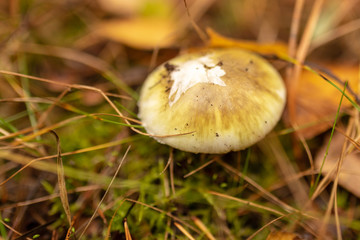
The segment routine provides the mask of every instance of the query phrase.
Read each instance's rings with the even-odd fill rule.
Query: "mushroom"
[[[218,154],[241,150],[254,144],[260,140],[273,129],[281,117],[285,104],[286,92],[284,84],[278,72],[265,60],[256,54],[236,48],[212,49],[182,55],[172,59],[156,68],[147,78],[141,90],[138,104],[139,108],[139,116],[146,131],[150,134],[159,142],[181,150],[196,153],[205,153]]]

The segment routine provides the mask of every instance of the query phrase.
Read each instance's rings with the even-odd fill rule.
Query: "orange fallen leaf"
[[[252,51],[262,54],[274,54],[280,56],[287,56],[287,45],[283,43],[280,42],[264,44],[251,41],[242,40],[225,37],[219,34],[210,28],[207,28],[206,31],[209,37],[208,47],[236,47],[241,48]]]
[[[309,71],[303,71],[301,75],[297,91],[296,100],[297,113],[296,120],[297,124],[300,128],[305,127],[300,131],[305,138],[309,139],[331,128],[336,114],[342,93],[337,89],[318,75]],[[340,78],[343,82],[348,81],[348,86],[356,92],[359,78],[359,69],[357,66],[341,65],[334,65],[326,67],[333,73]],[[350,101],[343,97],[342,110],[351,107]],[[341,89],[345,88],[341,84],[337,83],[335,84]],[[350,97],[351,95],[347,90],[346,92]],[[334,83],[336,82],[331,79]]]
[[[179,36],[179,32],[177,30],[176,23],[172,20],[167,18],[157,17],[137,17],[139,18],[123,19],[111,20],[105,21],[101,23],[95,27],[95,33],[101,36],[127,45],[135,48],[144,49],[152,49],[158,47],[169,47],[173,45],[175,41]]]

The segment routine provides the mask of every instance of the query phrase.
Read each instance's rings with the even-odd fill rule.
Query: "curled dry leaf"
[[[318,75],[309,71],[303,71],[299,83],[297,91],[296,100],[297,115],[296,118],[297,125],[302,129],[300,131],[305,138],[309,139],[327,130],[332,127],[332,124],[336,114],[342,93],[337,89]],[[348,81],[348,86],[356,92],[357,92],[358,78],[359,70],[357,66],[339,65],[334,66],[328,66],[327,69],[340,78],[343,82]],[[343,97],[342,110],[351,107],[350,101]],[[341,89],[345,88],[341,84],[337,83],[335,84]],[[350,97],[351,95],[347,90],[346,92]],[[330,78],[334,83],[336,82]]]
[[[360,155],[359,151],[355,148],[347,154],[343,160],[339,176],[339,184],[353,194],[360,198]],[[329,151],[322,170],[322,175],[327,176],[325,175],[331,174],[331,179],[335,179],[336,175],[336,170],[337,164],[340,159],[341,154],[343,145],[346,139],[343,134],[336,132],[334,135],[330,144]],[[326,149],[327,148],[328,140],[324,141],[324,145],[318,153],[315,159],[315,165],[318,170],[321,167]],[[352,148],[352,144],[348,145]]]
[[[151,49],[159,47],[167,47],[172,46],[179,35],[179,31],[177,31],[177,24],[173,20],[169,18],[155,17],[141,17],[137,18],[125,19],[111,20],[105,21],[101,23],[95,27],[95,33],[106,38],[116,41],[135,48],[144,49]]]

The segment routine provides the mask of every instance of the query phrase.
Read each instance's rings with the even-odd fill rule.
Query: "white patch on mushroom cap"
[[[216,63],[208,56],[204,56],[195,60],[190,60],[181,65],[176,69],[172,71],[170,77],[174,82],[171,88],[169,96],[169,104],[170,108],[174,103],[176,103],[182,94],[195,85],[199,83],[209,83],[216,84],[222,86],[226,86],[226,84],[222,81],[220,77],[225,75],[225,71]],[[171,99],[174,94],[176,95],[172,101]]]

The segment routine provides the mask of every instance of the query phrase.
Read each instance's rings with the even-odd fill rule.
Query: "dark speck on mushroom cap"
[[[285,104],[285,89],[282,79],[274,68],[262,58],[250,52],[232,48],[233,49],[218,49],[182,55],[160,66],[149,75],[141,91],[139,103],[139,116],[148,133],[156,135],[170,135],[193,132],[187,135],[162,138],[155,138],[160,142],[185,151],[208,153],[224,153],[243,149],[253,144],[261,139],[273,128],[280,118]],[[186,75],[186,71],[190,71],[190,75]],[[201,74],[205,74],[204,78]]]

